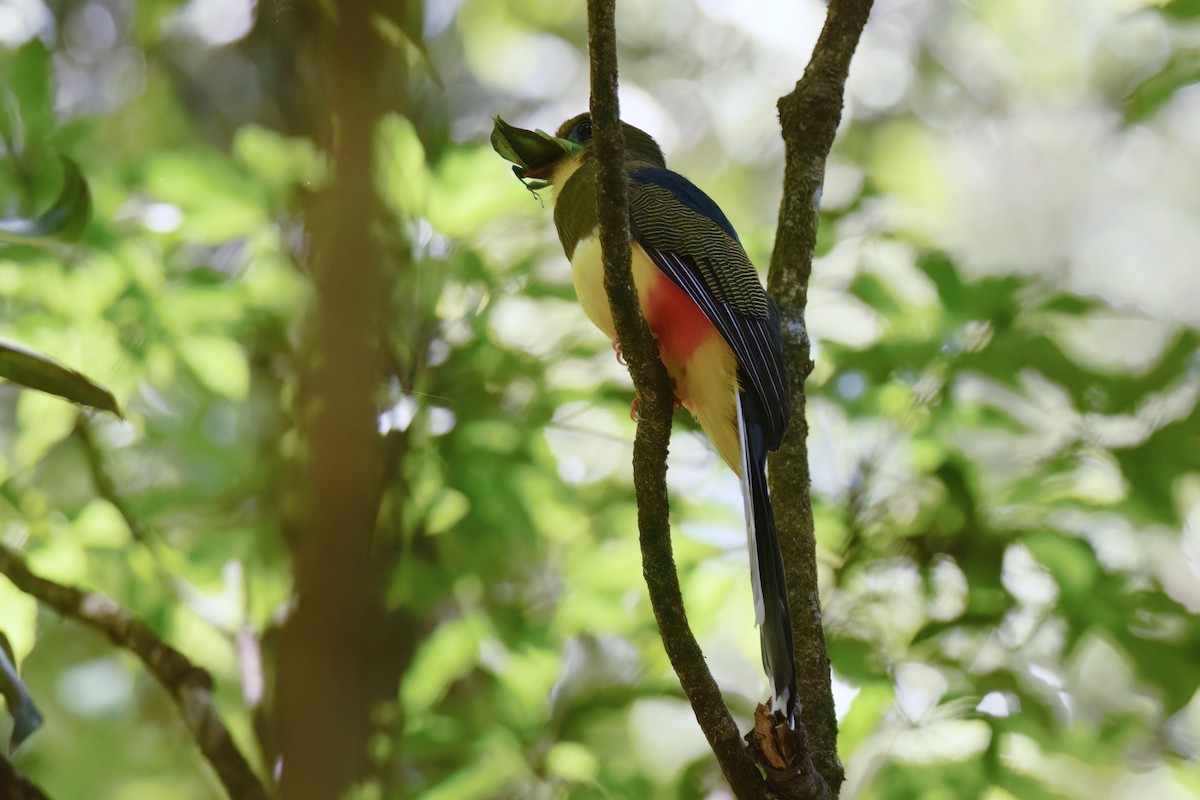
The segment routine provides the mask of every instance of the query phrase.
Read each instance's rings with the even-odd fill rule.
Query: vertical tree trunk
[[[305,452],[294,544],[296,607],[282,634],[275,702],[282,760],[281,795],[288,800],[331,800],[342,795],[365,770],[369,729],[369,696],[365,692],[371,604],[367,577],[372,534],[377,517],[382,450],[378,440],[373,392],[377,382],[381,256],[371,232],[380,214],[374,184],[374,126],[380,112],[377,98],[383,46],[372,27],[369,6],[344,0],[333,7],[334,20],[326,26],[322,60],[327,116],[332,118],[325,150],[332,155],[334,182],[316,201],[310,219],[316,309],[297,407]]]

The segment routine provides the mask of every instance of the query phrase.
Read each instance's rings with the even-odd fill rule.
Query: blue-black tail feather
[[[773,698],[791,723],[794,719],[796,704],[796,674],[791,623],[782,554],[779,545],[766,475],[767,452],[779,443],[767,441],[768,431],[760,404],[753,393],[740,392],[745,453],[744,479],[748,494],[753,527],[752,539],[763,612],[760,632],[763,664],[771,685]]]

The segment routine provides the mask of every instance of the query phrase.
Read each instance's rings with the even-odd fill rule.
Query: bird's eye
[[[580,142],[586,142],[592,138],[592,123],[590,119],[584,119],[578,123],[575,129],[575,138]]]

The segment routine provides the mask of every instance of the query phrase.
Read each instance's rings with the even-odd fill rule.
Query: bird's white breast
[[[675,385],[676,395],[696,417],[721,455],[735,472],[741,475],[741,446],[736,418],[735,401],[738,386],[736,358],[728,345],[714,330],[712,335],[683,360],[677,360],[668,353],[662,353],[664,363]],[[598,234],[579,241],[571,261],[573,281],[579,301],[589,319],[615,342],[617,338],[603,281],[603,267]],[[648,295],[659,281],[668,281],[636,242],[632,244],[632,271],[642,310],[646,312]]]
[[[603,266],[599,236],[594,234],[578,242],[571,261],[573,281],[579,301],[589,319],[611,339],[615,341],[617,337],[603,281]],[[638,245],[634,243],[632,249],[632,272],[641,305],[645,308],[646,295],[658,280],[666,280]]]

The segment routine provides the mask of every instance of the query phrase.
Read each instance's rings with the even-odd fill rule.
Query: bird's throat
[[[547,177],[551,184],[557,196],[580,168],[584,159],[584,154],[580,154],[564,158],[555,164]]]

